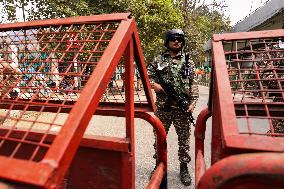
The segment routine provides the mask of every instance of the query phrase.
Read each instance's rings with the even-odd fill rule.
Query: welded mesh
[[[39,161],[52,144],[47,138],[49,133],[58,133],[65,122],[71,109],[78,99],[82,91],[121,22],[107,22],[105,23],[100,23],[38,27],[30,29],[6,30],[0,31],[0,124],[0,155],[16,158]],[[125,95],[123,74],[124,74],[124,63],[123,58],[116,70],[100,102],[125,102]],[[135,102],[141,103],[146,102],[145,94],[140,83],[140,78],[136,65],[135,67]]]
[[[284,45],[282,38],[261,38],[259,39],[236,40],[223,42],[229,77],[232,93],[232,97],[235,105],[236,113],[238,119],[239,131],[243,134],[253,134],[271,136],[284,136],[284,89]]]
[[[125,84],[124,86],[125,80],[124,74],[125,72],[125,65],[123,59],[122,60],[117,67],[108,86],[108,87],[101,100],[102,102],[119,103],[125,103]],[[134,84],[133,82],[134,88],[134,100],[135,104],[143,104],[147,103],[147,101],[146,97],[141,78],[138,68],[137,64],[135,62],[134,64]]]

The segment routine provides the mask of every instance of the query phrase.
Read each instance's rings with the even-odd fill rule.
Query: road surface
[[[151,172],[155,165],[154,159],[152,158],[154,151],[153,147],[154,139],[153,129],[149,123],[143,120],[139,119],[135,119],[135,123],[136,161],[136,189],[145,189],[149,181],[149,176]],[[168,142],[168,189],[177,189],[194,188],[194,183],[190,187],[186,187],[180,182],[179,177],[179,165],[177,153],[178,149],[177,136],[175,132],[174,127],[171,127],[168,134],[167,138]],[[95,116],[95,118],[91,121],[90,125],[96,124],[96,127],[92,127],[87,131],[97,135],[112,136],[125,137],[125,133],[124,128],[125,122],[124,118],[110,117],[99,116]],[[207,105],[208,99],[208,94],[209,90],[208,87],[200,86],[199,85],[200,95],[194,114],[195,119],[199,112]],[[191,142],[191,153],[192,161],[190,165],[190,171],[194,182],[194,135],[193,136],[194,129],[192,129]],[[210,124],[208,124],[207,135],[207,139],[206,152],[210,153],[210,128]],[[206,159],[207,163],[211,160]]]

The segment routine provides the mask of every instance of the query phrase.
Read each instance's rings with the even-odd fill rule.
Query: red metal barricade
[[[283,43],[284,37],[284,30],[274,30],[270,31],[262,31],[238,33],[231,33],[214,35],[212,42],[213,52],[212,78],[211,82],[209,100],[209,107],[203,110],[198,116],[195,133],[196,149],[196,188],[259,188],[283,188],[284,184],[284,122],[284,47]],[[212,115],[211,166],[207,171],[204,158],[204,144],[206,125],[206,121]]]
[[[149,122],[157,131],[158,157],[160,164],[160,169],[152,178],[149,188],[158,187],[166,175],[167,160],[166,153],[166,135],[161,123],[156,117],[149,113],[154,111],[153,101],[143,55],[134,18],[128,13],[111,14],[27,22],[0,25],[0,61],[1,65],[0,108],[0,188],[72,188],[76,189],[99,188],[135,188],[134,118],[140,118]],[[96,136],[87,133],[86,129],[94,115],[116,116],[125,117],[125,138],[114,137]]]

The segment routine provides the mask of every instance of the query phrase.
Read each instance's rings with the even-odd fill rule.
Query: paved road
[[[152,158],[154,151],[153,146],[154,139],[153,130],[150,124],[143,120],[139,119],[135,119],[135,124],[136,128],[135,132],[136,150],[136,189],[145,189],[149,181],[149,176],[155,164],[154,159]],[[168,189],[177,189],[194,188],[194,185],[187,187],[182,185],[179,179],[179,164],[177,154],[178,151],[177,136],[175,132],[174,127],[171,127],[167,137],[168,143]],[[102,135],[111,136],[125,137],[124,127],[125,123],[124,118],[114,118],[99,116],[97,116],[92,120],[91,125],[93,123],[100,126],[90,129],[89,132]],[[194,113],[194,117],[197,117],[198,113],[206,106],[208,99],[208,87],[199,86],[200,96],[196,109]],[[192,129],[191,156],[193,160],[190,166],[191,175],[194,176],[194,140],[193,133],[194,129]],[[209,138],[206,152],[207,150],[210,154],[209,149]],[[205,160],[209,163],[209,158]],[[103,125],[95,123],[104,123]],[[210,132],[211,129],[206,129]]]

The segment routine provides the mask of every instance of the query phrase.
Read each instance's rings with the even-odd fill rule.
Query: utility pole
[[[25,57],[28,53],[27,38],[27,34],[25,29],[23,29],[23,33],[24,39],[23,44],[23,48],[20,47],[20,46],[22,42],[20,40],[19,44],[20,42],[19,47],[19,51],[20,49],[19,53],[21,56],[23,60],[22,61],[22,68],[26,71],[27,71],[29,66],[28,65],[29,57],[25,58]],[[24,4],[25,0],[21,0],[21,7],[23,20],[24,22],[26,21],[25,10],[25,6]]]
[[[23,20],[25,23],[26,20],[25,15],[25,11],[24,0],[21,0],[21,3],[22,7],[21,5],[22,11]]]
[[[26,20],[25,14],[25,10],[24,1],[26,0],[21,0],[21,6],[23,19],[24,23]],[[28,50],[27,49],[27,43],[26,38],[27,38],[26,34],[26,30],[22,31],[24,32],[24,51]]]

